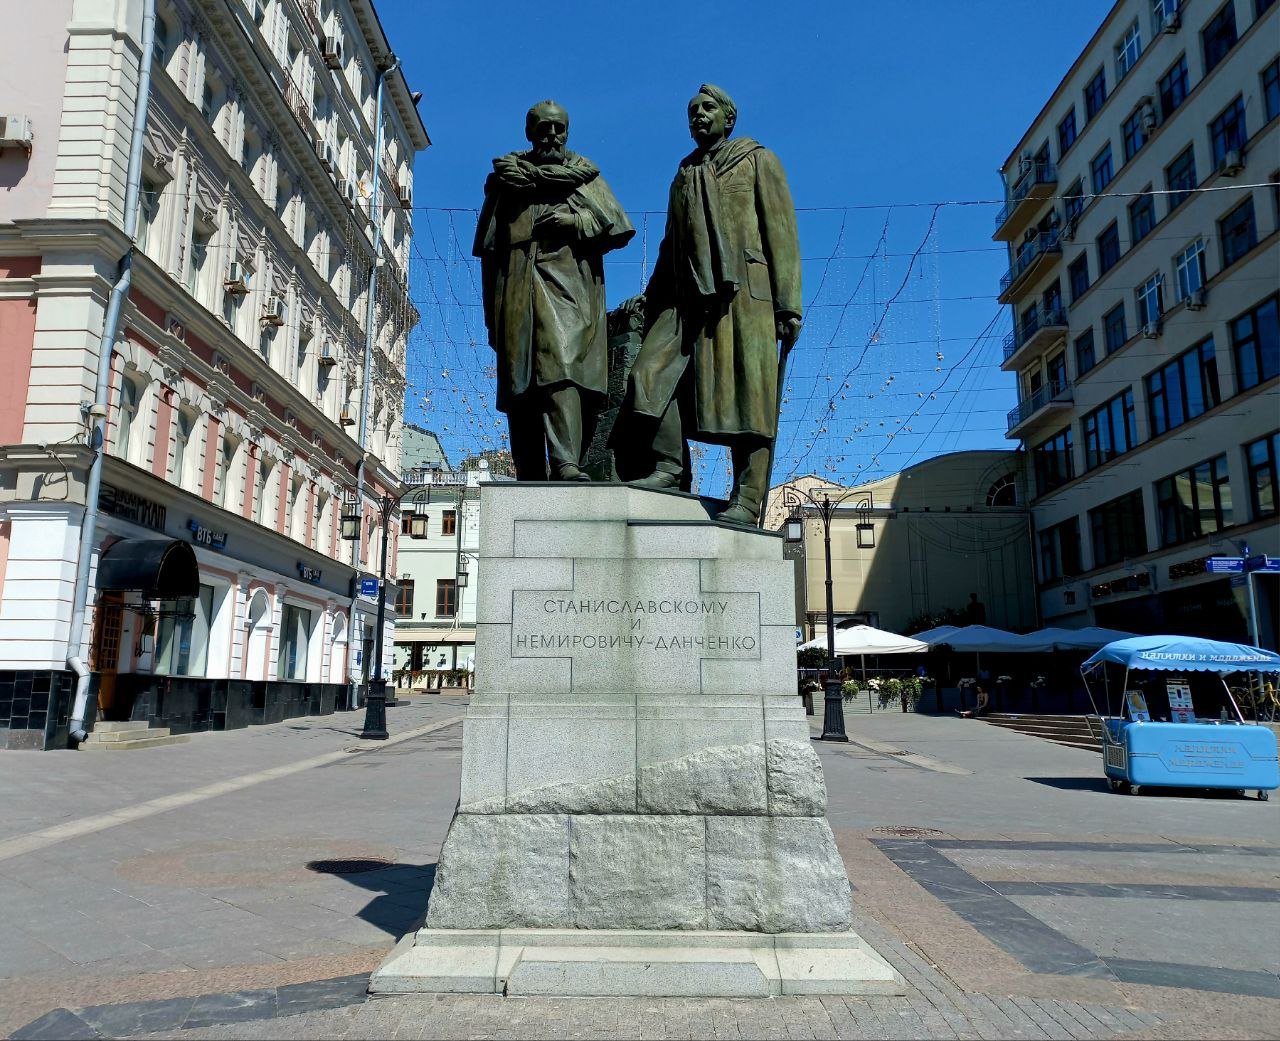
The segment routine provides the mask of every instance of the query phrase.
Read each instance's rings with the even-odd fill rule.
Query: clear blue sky
[[[738,133],[756,138],[781,156],[798,207],[809,314],[789,374],[775,479],[810,470],[843,481],[875,476],[957,447],[1004,447],[1005,412],[1014,404],[1012,380],[997,368],[1009,320],[993,300],[1006,255],[990,238],[995,205],[926,207],[920,203],[994,200],[1001,193],[996,171],[1112,5],[1109,0],[1078,0],[1060,5],[1026,2],[815,2],[782,13],[776,0],[622,3],[544,0],[541,4],[379,0],[381,18],[403,65],[434,143],[416,162],[413,294],[424,319],[410,342],[408,418],[440,432],[450,458],[501,444],[506,422],[493,409],[491,358],[479,312],[478,273],[469,259],[475,212],[492,156],[523,146],[523,114],[534,101],[553,96],[571,113],[570,147],[594,159],[642,233],[607,266],[610,304],[639,291],[660,239],[667,188],[678,160],[691,148],[683,109],[700,82],[713,81],[732,93],[739,107]],[[724,478],[719,456],[710,452],[702,462],[703,485],[714,493]]]

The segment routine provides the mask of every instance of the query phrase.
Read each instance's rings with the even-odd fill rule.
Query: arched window
[[[187,409],[180,409],[177,414],[175,429],[175,437],[171,481],[186,490],[193,490],[198,469],[198,451],[188,445],[196,430],[197,418],[195,413]]]
[[[274,468],[271,460],[264,455],[259,455],[258,462],[256,506],[256,519],[258,523],[267,526],[273,526],[274,517],[270,507],[274,505],[273,484],[271,480]]]
[[[123,377],[120,386],[117,413],[117,427],[114,446],[116,455],[133,461],[135,454],[133,447],[135,436],[138,416],[140,392],[137,383],[129,377]]]
[[[236,498],[236,484],[235,480],[237,472],[235,465],[238,447],[237,441],[232,435],[223,436],[219,458],[215,492],[217,505],[225,509],[234,509]]]
[[[1013,473],[1009,473],[996,480],[989,489],[987,495],[987,506],[992,507],[1012,507],[1018,505],[1016,479]]]

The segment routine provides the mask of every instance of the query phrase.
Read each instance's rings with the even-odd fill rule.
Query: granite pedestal
[[[851,930],[850,888],[826,816],[826,789],[796,687],[792,566],[775,535],[715,524],[698,498],[608,485],[512,484],[482,486],[475,691],[465,720],[460,802],[443,847],[424,928],[405,938],[370,981],[374,993],[437,990],[556,994],[652,994],[903,993],[902,980]]]

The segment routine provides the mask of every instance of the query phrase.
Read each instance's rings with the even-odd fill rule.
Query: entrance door
[[[91,659],[91,668],[99,675],[98,706],[104,719],[113,720],[128,717],[117,714],[125,712],[125,706],[117,703],[116,679],[118,674],[123,617],[122,599],[118,593],[104,593],[100,598],[96,607]]]

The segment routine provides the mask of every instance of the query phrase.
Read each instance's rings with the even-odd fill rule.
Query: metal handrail
[[[1038,234],[1027,240],[1020,246],[1015,260],[1006,273],[1002,276],[1000,284],[1001,292],[1005,291],[1030,268],[1033,263],[1042,256],[1051,253],[1062,253],[1062,248],[1058,230],[1056,228]]]
[[[1011,430],[1051,403],[1068,402],[1073,401],[1073,385],[1068,381],[1049,383],[1042,387],[1031,396],[1010,410],[1007,417],[1008,423],[1007,429]]]
[[[1065,306],[1060,305],[1055,308],[1047,311],[1038,305],[1029,315],[1025,314],[1016,320],[1014,330],[1006,336],[1003,345],[1003,355],[1005,362],[1011,357],[1037,333],[1043,329],[1067,326],[1067,314]]]
[[[1033,162],[1026,170],[1021,172],[1009,194],[1008,199],[996,215],[995,224],[997,229],[1007,221],[1014,210],[1027,196],[1034,186],[1056,184],[1057,178],[1056,166],[1049,160]]]

